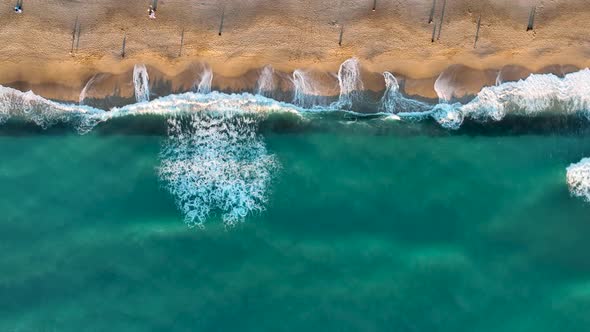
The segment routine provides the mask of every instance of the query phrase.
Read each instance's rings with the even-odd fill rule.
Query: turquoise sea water
[[[501,122],[450,132],[430,123],[402,123],[385,120],[326,118],[303,123],[292,119],[263,122],[252,128],[230,131],[252,136],[251,141],[231,141],[228,135],[216,136],[220,156],[206,150],[191,150],[211,137],[211,132],[180,131],[192,145],[179,146],[164,120],[147,118],[103,124],[83,136],[65,127],[44,131],[28,125],[8,124],[0,128],[0,331],[483,331],[588,331],[590,327],[590,204],[569,195],[565,168],[590,154],[586,120],[577,119],[572,127],[561,117],[538,124]],[[261,181],[263,200],[250,202],[263,210],[252,210],[235,226],[224,227],[223,218],[228,212],[211,201],[199,201],[213,208],[202,228],[185,225],[185,212],[176,205],[182,186],[175,193],[161,171],[173,148],[185,170],[202,171],[203,165],[221,160],[227,164],[240,154],[238,168],[229,167],[202,185],[217,193],[228,178],[241,177],[246,183]],[[269,168],[266,176],[239,173],[252,164]],[[242,155],[241,146],[261,148],[258,156]],[[232,206],[232,193],[228,188],[217,199]],[[215,163],[207,172],[220,169]]]

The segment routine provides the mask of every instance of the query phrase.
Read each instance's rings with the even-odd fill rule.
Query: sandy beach
[[[49,98],[77,101],[81,89],[92,76],[102,74],[100,82],[92,92],[96,98],[116,93],[122,96],[132,96],[131,71],[136,63],[148,65],[151,80],[173,91],[189,89],[205,63],[214,71],[213,89],[237,91],[253,90],[261,68],[269,64],[287,80],[295,68],[324,73],[335,73],[342,61],[357,56],[363,67],[365,88],[378,91],[384,88],[380,72],[390,71],[403,80],[406,94],[435,99],[434,81],[443,72],[456,87],[455,97],[478,92],[483,85],[494,84],[499,76],[505,81],[519,79],[533,72],[550,72],[561,74],[589,66],[590,41],[586,24],[589,14],[586,0],[503,0],[481,1],[447,0],[439,38],[431,42],[434,24],[440,24],[444,0],[436,0],[433,23],[428,23],[433,4],[433,0],[376,0],[376,10],[372,11],[374,0],[304,0],[267,0],[217,1],[159,0],[156,20],[149,19],[147,13],[149,1],[96,0],[92,1],[25,0],[23,14],[13,13],[13,1],[1,0],[0,37],[4,41],[0,51],[0,84],[34,92]],[[80,36],[76,51],[71,52],[73,28],[77,18],[80,23]],[[533,31],[526,31],[530,11],[536,3],[535,24]],[[477,21],[481,14],[481,25],[478,42],[474,48]],[[125,58],[120,57],[124,35],[126,39]],[[181,35],[184,29],[184,45],[180,54]],[[218,36],[223,15],[222,34]],[[337,44],[342,31],[342,45]]]

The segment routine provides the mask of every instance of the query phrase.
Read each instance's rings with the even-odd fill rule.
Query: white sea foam
[[[590,202],[590,158],[583,158],[580,162],[570,165],[567,169],[566,180],[572,195],[583,199],[588,202]]]
[[[61,104],[47,100],[30,92],[24,93],[10,88],[0,87],[0,121],[15,117],[36,123],[45,128],[58,122],[70,123],[82,132],[87,132],[98,123],[112,118],[150,114],[162,115],[168,118],[169,136],[161,152],[161,165],[159,173],[167,188],[174,197],[188,224],[192,226],[202,226],[211,214],[219,213],[226,225],[233,225],[244,220],[250,214],[263,211],[268,197],[268,186],[279,164],[275,157],[267,152],[263,141],[257,132],[259,122],[272,112],[293,112],[299,114],[303,109],[260,96],[248,94],[231,95],[215,92],[206,95],[192,92],[166,97],[113,109],[108,112],[85,106]]]
[[[569,114],[580,112],[590,118],[590,69],[585,69],[578,72],[567,74],[563,79],[551,74],[531,74],[527,79],[514,82],[503,83],[497,86],[486,87],[482,89],[472,101],[464,105],[456,104],[451,107],[442,107],[440,103],[433,111],[433,116],[441,125],[446,126],[449,116],[457,119],[468,118],[478,121],[500,121],[508,114],[534,116],[542,113]],[[460,124],[463,120],[450,122]],[[459,126],[447,126],[454,129]]]
[[[449,129],[459,129],[462,124],[464,120],[464,116],[460,109],[460,104],[448,104],[442,103],[435,106],[432,111],[431,115],[433,119],[439,123],[443,127]]]
[[[387,116],[383,119],[385,120],[396,121],[400,121],[402,120],[401,117],[395,114],[391,114]]]
[[[178,207],[184,214],[186,223],[191,226],[203,226],[212,213],[220,213],[225,225],[232,225],[244,221],[246,217],[252,213],[264,210],[272,175],[279,165],[275,157],[268,153],[263,141],[257,132],[259,122],[272,112],[290,112],[299,114],[303,109],[260,96],[248,94],[235,94],[229,95],[217,92],[208,94],[190,93],[174,95],[157,99],[150,102],[131,105],[110,111],[115,116],[150,114],[164,114],[168,116],[169,136],[161,153],[162,162],[159,173],[168,190],[175,198]]]
[[[452,99],[453,95],[453,87],[449,80],[453,77],[448,75],[444,72],[439,75],[439,76],[435,82],[434,89],[439,99],[439,103],[444,103],[448,102]]]
[[[274,77],[274,70],[272,66],[266,65],[262,70],[256,86],[256,94],[266,96],[270,93],[275,90]]]
[[[261,96],[246,93],[240,94],[227,94],[216,92],[205,94],[191,92],[163,97],[147,102],[136,103],[119,108],[114,108],[109,111],[105,111],[88,106],[55,102],[44,98],[31,92],[23,92],[11,88],[0,86],[0,125],[11,118],[34,123],[43,128],[47,128],[59,123],[68,124],[81,133],[85,133],[93,129],[96,124],[115,118],[148,114],[153,115],[172,116],[202,112],[234,112],[257,113],[285,112],[300,114],[307,110],[291,104],[281,102]]]
[[[293,76],[292,81],[294,85],[294,91],[293,104],[303,107],[307,107],[309,108],[315,106],[316,101],[316,97],[320,92],[315,88],[314,83],[308,76],[306,71],[298,69],[293,72]]]
[[[226,111],[221,113],[215,112],[206,112],[194,113],[188,116],[173,117],[169,119],[169,137],[161,153],[162,162],[159,172],[169,191],[175,197],[178,208],[183,212],[187,224],[191,226],[203,226],[212,213],[220,213],[225,224],[232,225],[244,221],[246,217],[252,213],[263,211],[267,200],[269,184],[278,165],[276,158],[268,153],[262,140],[256,132],[261,114],[245,114],[241,112]]]
[[[82,105],[83,105],[84,101],[86,98],[87,90],[93,85],[96,80],[98,76],[98,74],[97,74],[95,75],[94,75],[90,78],[81,91],[79,98],[79,104]]]
[[[106,120],[106,112],[92,107],[54,102],[39,96],[30,91],[24,92],[10,88],[0,86],[0,124],[11,118],[16,118],[24,121],[31,122],[45,129],[59,123],[69,124],[81,133],[85,133],[89,131],[99,122]]]
[[[360,93],[364,90],[364,85],[361,78],[360,64],[357,58],[352,58],[343,62],[340,67],[338,73],[338,79],[340,90],[339,100],[338,103],[341,108],[350,108],[356,100],[360,97]]]
[[[207,94],[211,92],[212,86],[213,73],[210,67],[209,66],[205,66],[201,74],[199,81],[195,84],[196,90],[196,92],[203,94]]]
[[[142,64],[137,64],[134,66],[133,77],[134,89],[135,93],[135,97],[137,102],[144,102],[149,101],[150,96],[149,83],[149,78],[146,66]]]
[[[380,104],[380,110],[387,113],[416,112],[424,112],[429,111],[432,107],[425,103],[419,101],[404,97],[400,91],[400,87],[398,82],[394,75],[389,72],[384,72],[383,74],[386,88]]]
[[[279,165],[275,157],[269,153],[257,131],[259,123],[271,112],[306,113],[304,108],[252,94],[192,93],[173,95],[114,109],[108,112],[86,106],[57,103],[28,92],[24,93],[10,88],[0,87],[0,123],[14,117],[35,123],[44,128],[59,123],[69,123],[81,133],[89,131],[98,123],[112,118],[146,114],[158,114],[169,118],[169,135],[161,154],[162,162],[159,172],[167,188],[174,197],[188,224],[201,226],[213,214],[219,213],[227,225],[239,223],[252,213],[263,210],[268,196],[268,190],[272,177]],[[387,91],[381,106],[390,113],[398,112],[393,119],[406,121],[419,120],[429,116],[446,128],[455,129],[460,127],[465,118],[499,121],[511,113],[530,116],[543,112],[571,113],[581,111],[587,114],[590,101],[590,71],[586,69],[576,73],[569,74],[562,79],[552,75],[533,75],[525,80],[484,88],[473,101],[465,105],[442,103],[427,111],[420,111],[423,104],[402,97],[396,79],[389,73],[384,74],[387,84]],[[567,171],[567,181],[572,194],[590,201],[590,159],[584,159],[580,163],[571,165]],[[313,91],[312,87],[305,88],[307,82],[303,78],[300,85],[302,91]],[[141,86],[147,87],[147,76],[139,80]]]
[[[398,82],[391,73],[385,72],[386,91],[381,101],[381,111],[398,114],[405,121],[417,121],[429,116],[447,128],[458,129],[466,118],[478,121],[500,121],[508,114],[531,116],[543,113],[570,114],[578,112],[590,118],[590,70],[585,69],[561,78],[551,74],[533,75],[524,80],[484,88],[472,101],[464,105],[443,103],[433,106],[404,97],[400,92]],[[142,102],[105,112],[91,107],[53,102],[29,92],[24,93],[10,88],[0,87],[0,123],[14,116],[46,128],[58,122],[70,122],[79,131],[86,132],[99,122],[114,117],[145,114],[162,114],[167,116],[176,114],[203,111],[220,111],[270,112],[268,111],[305,113],[308,109],[330,111],[339,110],[339,103],[324,107],[315,106],[311,98],[316,97],[317,90],[303,71],[297,69],[294,73],[295,93],[294,102],[302,107],[251,94],[226,94],[214,92],[208,94],[196,93],[187,93],[159,98],[150,102]],[[142,100],[149,97],[147,75],[144,66],[137,66],[134,77],[137,81],[136,93]],[[359,86],[359,82],[352,84],[344,83],[342,91],[349,92],[356,91],[351,86]],[[341,77],[356,76],[342,73]],[[91,85],[92,78],[87,85]]]
[[[495,84],[497,86],[501,85],[503,82],[502,74],[502,70],[499,70],[496,77]]]
[[[173,115],[179,115],[200,112],[236,112],[255,113],[284,112],[299,113],[304,111],[304,109],[291,104],[281,102],[261,96],[247,93],[237,94],[226,94],[214,91],[208,94],[189,92],[181,94],[171,95],[153,100],[147,103],[139,103],[125,106],[121,108],[114,108],[108,113],[113,117],[118,117],[130,115],[152,114]]]

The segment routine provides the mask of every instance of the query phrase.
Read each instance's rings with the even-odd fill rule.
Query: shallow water
[[[582,132],[510,134],[444,131],[426,123],[378,126],[370,121],[327,120],[314,126],[261,125],[256,136],[280,167],[272,171],[262,212],[252,212],[234,227],[224,227],[220,210],[208,216],[203,228],[188,228],[173,196],[159,174],[169,137],[140,130],[125,131],[126,123],[113,128],[98,128],[82,137],[67,130],[41,131],[4,128],[0,137],[0,191],[0,251],[0,331],[470,331],[587,331],[590,327],[590,241],[590,204],[570,195],[566,182],[566,167],[590,154],[590,139]]]

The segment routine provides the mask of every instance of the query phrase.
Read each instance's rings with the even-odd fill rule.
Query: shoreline
[[[392,3],[379,2],[375,12],[370,11],[373,1],[350,0],[328,5],[318,0],[303,3],[292,0],[281,0],[279,5],[270,0],[252,0],[247,2],[206,0],[196,3],[185,0],[161,2],[156,20],[150,20],[144,12],[147,5],[142,2],[121,5],[115,0],[103,0],[90,4],[28,4],[21,16],[4,9],[0,14],[0,36],[8,42],[0,51],[0,85],[32,91],[46,98],[75,101],[90,78],[98,74],[112,77],[94,92],[98,96],[108,96],[115,90],[122,96],[132,96],[131,76],[126,77],[135,64],[146,64],[150,69],[150,79],[170,87],[171,91],[189,89],[203,64],[208,64],[214,73],[213,89],[224,91],[252,91],[261,68],[270,64],[281,76],[291,77],[293,70],[302,69],[328,77],[333,76],[342,62],[351,57],[358,58],[362,67],[366,90],[379,91],[385,87],[380,73],[390,71],[403,82],[404,94],[430,99],[437,98],[433,83],[442,73],[456,78],[458,98],[479,92],[482,86],[495,83],[493,72],[503,71],[507,80],[515,80],[531,73],[550,73],[561,74],[590,66],[590,44],[582,23],[590,16],[583,0],[557,1],[540,1],[537,7],[535,30],[526,32],[526,24],[533,1],[520,0],[515,3],[504,0],[473,2],[462,0],[447,0],[440,41],[431,42],[433,24],[427,24],[433,1],[414,0]],[[77,16],[81,29],[78,53],[70,55],[72,29]],[[481,13],[482,23],[477,48],[473,47],[477,19]],[[126,56],[123,60],[119,56],[123,35],[127,36]],[[222,36],[218,36],[218,22],[222,11],[225,17]],[[435,20],[440,19],[441,1],[437,1]],[[184,47],[179,57],[181,33],[184,29]],[[340,29],[344,32],[342,46],[337,46]],[[328,80],[324,89],[331,94],[333,82]],[[10,1],[3,0],[6,9],[10,8]]]
[[[455,100],[469,99],[473,97],[486,86],[494,86],[501,77],[503,83],[527,78],[531,74],[553,74],[560,77],[584,69],[571,65],[552,64],[535,71],[516,65],[507,65],[499,69],[488,69],[480,70],[462,65],[451,65],[436,76],[416,79],[393,72],[400,85],[400,91],[408,97],[433,103],[437,102],[439,97],[435,89],[437,79],[443,80],[448,86],[448,93]],[[80,77],[78,82],[70,80],[66,83],[58,80],[50,82],[35,79],[30,81],[22,80],[0,84],[2,86],[13,88],[24,92],[29,91],[48,99],[71,103],[77,103],[84,88],[89,85],[85,92],[86,98],[97,99],[119,98],[124,99],[134,98],[133,71],[135,64],[129,63],[126,72],[90,72]],[[200,62],[190,63],[184,66],[182,71],[166,73],[146,62],[152,99],[178,93],[193,91],[203,73],[204,68],[209,68],[213,71],[212,90],[227,93],[255,93],[258,78],[265,67],[251,69],[240,76],[227,77],[219,75],[206,63]],[[338,66],[334,71],[304,70],[317,89],[317,97],[337,97],[339,93],[337,74]],[[385,81],[381,72],[370,72],[361,64],[361,76],[366,92],[380,95],[385,89]],[[292,73],[273,70],[274,81],[277,87],[273,92],[282,96],[282,101],[288,101],[283,96],[293,94]],[[61,73],[54,69],[53,73],[60,78],[71,71]],[[164,69],[168,70],[172,67],[167,65]]]

